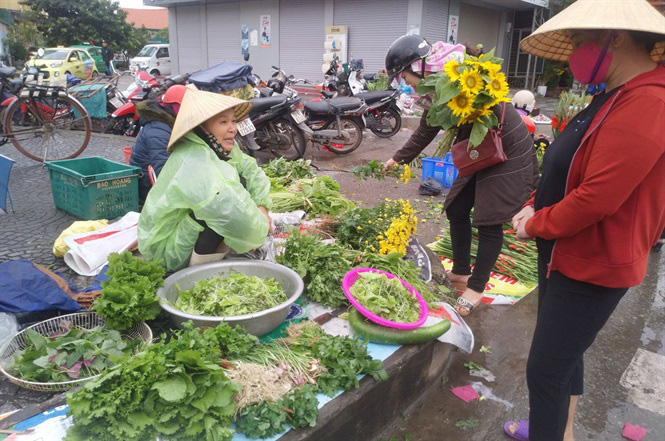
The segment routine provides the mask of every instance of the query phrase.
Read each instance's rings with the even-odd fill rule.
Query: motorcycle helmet
[[[174,85],[169,87],[162,97],[161,99],[163,104],[170,104],[177,115],[181,104],[185,94],[187,90],[186,86],[182,85]]]
[[[283,82],[278,79],[272,78],[267,83],[267,87],[271,89],[276,93],[277,93],[281,94],[284,90],[284,82]]]
[[[432,47],[423,37],[414,34],[412,35],[406,35],[399,38],[392,44],[388,50],[385,61],[386,71],[389,79],[390,84],[396,76],[403,71],[410,68],[411,64],[417,61],[422,60],[428,56]],[[422,67],[420,74],[421,77],[424,77],[424,69],[425,63],[421,63]]]
[[[512,103],[516,109],[521,109],[527,112],[527,113],[531,113],[534,109],[536,100],[534,95],[531,91],[527,90],[520,90],[513,96]]]

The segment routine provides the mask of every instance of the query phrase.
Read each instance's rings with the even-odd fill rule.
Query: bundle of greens
[[[143,342],[139,339],[133,341],[123,340],[119,332],[99,327],[88,329],[72,326],[71,322],[63,320],[58,331],[47,337],[28,327],[25,332],[27,346],[14,354],[14,363],[10,368],[10,372],[22,380],[41,382],[61,382],[90,377],[100,374],[134,352]]]
[[[510,225],[506,224],[503,231],[504,235],[504,239],[500,255],[493,269],[497,272],[516,279],[527,284],[538,284],[538,276],[537,250],[534,243],[529,243],[521,242],[516,239],[514,231]],[[453,259],[450,230],[446,229],[442,234],[442,238],[430,245],[430,249],[442,257]],[[472,237],[471,256],[473,260],[477,257],[478,245],[478,236],[475,226],[472,230]]]
[[[251,438],[265,438],[279,434],[286,429],[285,425],[288,421],[292,428],[314,427],[319,413],[315,386],[307,385],[294,390],[279,401],[264,401],[250,405],[240,410],[236,416],[236,424],[238,432],[243,433]]]
[[[174,441],[183,440],[227,441],[233,437],[233,431],[228,427],[237,408],[232,399],[239,389],[238,385],[228,379],[219,364],[222,353],[217,344],[229,332],[228,324],[219,325],[227,328],[221,335],[216,327],[201,331],[194,329],[189,322],[184,331],[178,333],[167,343],[157,343],[110,369],[99,378],[88,383],[84,387],[68,396],[69,414],[73,416],[74,426],[67,432],[66,441],[80,441],[94,439],[100,441],[115,441],[121,439],[131,441],[151,441],[157,438]]]
[[[286,240],[284,253],[277,258],[278,262],[294,270],[302,277],[306,287],[306,294],[308,298],[334,308],[348,303],[341,286],[342,279],[351,268],[357,253],[346,249],[336,244],[325,244],[319,237],[312,235],[301,235],[298,231],[293,231]]]
[[[364,165],[355,167],[350,170],[355,175],[358,180],[363,180],[371,178],[379,180],[384,180],[386,177],[395,178],[407,184],[411,177],[410,165],[401,165],[397,164],[387,167],[381,162],[375,159],[370,161]]]
[[[383,255],[372,253],[366,253],[361,256],[361,262],[355,266],[362,267],[369,267],[388,272],[404,280],[420,293],[428,304],[439,301],[439,298],[431,292],[426,283],[419,277],[421,270],[412,261],[404,259],[404,254],[394,253]]]
[[[130,328],[141,321],[155,319],[161,310],[156,293],[157,288],[163,285],[165,270],[158,262],[145,261],[135,257],[128,251],[121,254],[114,253],[109,256],[109,266],[106,273],[109,279],[101,283],[103,293],[94,301],[93,308],[100,316],[104,318],[107,326],[112,329],[125,330]]]
[[[340,186],[335,180],[327,176],[314,178],[297,180],[293,182],[283,191],[271,192],[272,204],[272,211],[277,212],[288,212],[298,210],[302,210],[314,215],[337,215],[348,210],[353,208],[355,205],[344,197],[340,192]]]
[[[403,285],[399,279],[395,278],[390,279],[384,274],[372,272],[362,272],[349,290],[356,300],[371,312],[383,318],[396,322],[410,323],[418,320],[420,313],[420,307],[416,298],[410,294],[409,290]]]
[[[224,276],[214,277],[198,281],[192,290],[180,290],[175,306],[182,311],[192,314],[212,316],[237,316],[262,311],[278,305],[286,301],[287,297],[283,289],[274,278],[261,278],[257,276],[250,276],[240,273],[234,273]]]
[[[290,161],[283,158],[279,158],[273,160],[262,166],[263,169],[267,177],[271,179],[277,179],[279,183],[285,186],[296,180],[314,178],[315,176],[310,160],[301,159]]]

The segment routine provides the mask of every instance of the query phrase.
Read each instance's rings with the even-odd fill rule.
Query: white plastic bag
[[[18,331],[18,322],[13,314],[4,313],[0,313],[0,352],[2,352],[6,346],[16,334]]]

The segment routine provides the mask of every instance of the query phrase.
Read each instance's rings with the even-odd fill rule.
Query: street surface
[[[537,296],[535,291],[515,306],[481,306],[467,321],[475,333],[476,347],[472,355],[456,352],[440,385],[423,395],[422,399],[378,439],[399,441],[406,440],[503,440],[503,421],[528,417],[528,402],[524,371],[535,318]],[[629,422],[648,429],[646,440],[661,440],[665,431],[665,405],[662,379],[665,375],[665,264],[663,254],[652,254],[648,277],[642,285],[630,290],[586,357],[586,393],[580,403],[575,427],[577,440],[619,440],[624,423]],[[0,215],[0,260],[29,259],[62,272],[84,288],[89,283],[89,279],[77,277],[51,254],[52,243],[61,231],[73,222],[73,217],[54,209],[47,170],[41,165],[24,157],[10,144],[0,147],[0,152],[17,161],[12,171],[10,185],[16,214]],[[420,171],[414,170],[414,178],[409,184],[397,184],[391,180],[358,182],[348,170],[373,159],[385,161],[410,137],[410,129],[404,129],[392,139],[378,139],[368,132],[362,145],[350,155],[337,155],[310,145],[306,156],[324,173],[340,181],[343,192],[350,198],[366,204],[375,204],[386,198],[410,198],[425,223],[418,224],[418,237],[423,244],[431,243],[441,230],[445,222],[432,208],[436,203],[443,202],[444,196],[432,198],[417,195]],[[91,143],[82,156],[99,156],[124,162],[122,148],[132,145],[134,139],[93,134]],[[0,381],[0,413],[43,400],[45,395],[20,389],[5,381]],[[465,403],[448,392],[451,388],[479,381],[492,389],[493,394],[511,404],[513,409],[493,400]],[[497,378],[492,383],[470,375],[464,364],[472,360],[489,370]],[[479,353],[480,346],[490,347],[491,353]],[[437,140],[424,152],[432,155]]]

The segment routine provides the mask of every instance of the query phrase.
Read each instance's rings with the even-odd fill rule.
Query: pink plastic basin
[[[421,294],[408,283],[405,281],[390,273],[373,268],[357,268],[348,272],[344,277],[342,284],[343,289],[346,296],[353,306],[357,308],[359,312],[372,321],[383,326],[405,330],[418,328],[424,324],[428,315],[428,309],[427,304]],[[409,293],[417,299],[421,310],[418,321],[408,323],[392,321],[381,317],[373,313],[359,303],[351,293],[350,289],[359,277],[361,272],[371,272],[383,274],[389,279],[397,278],[409,291]]]

